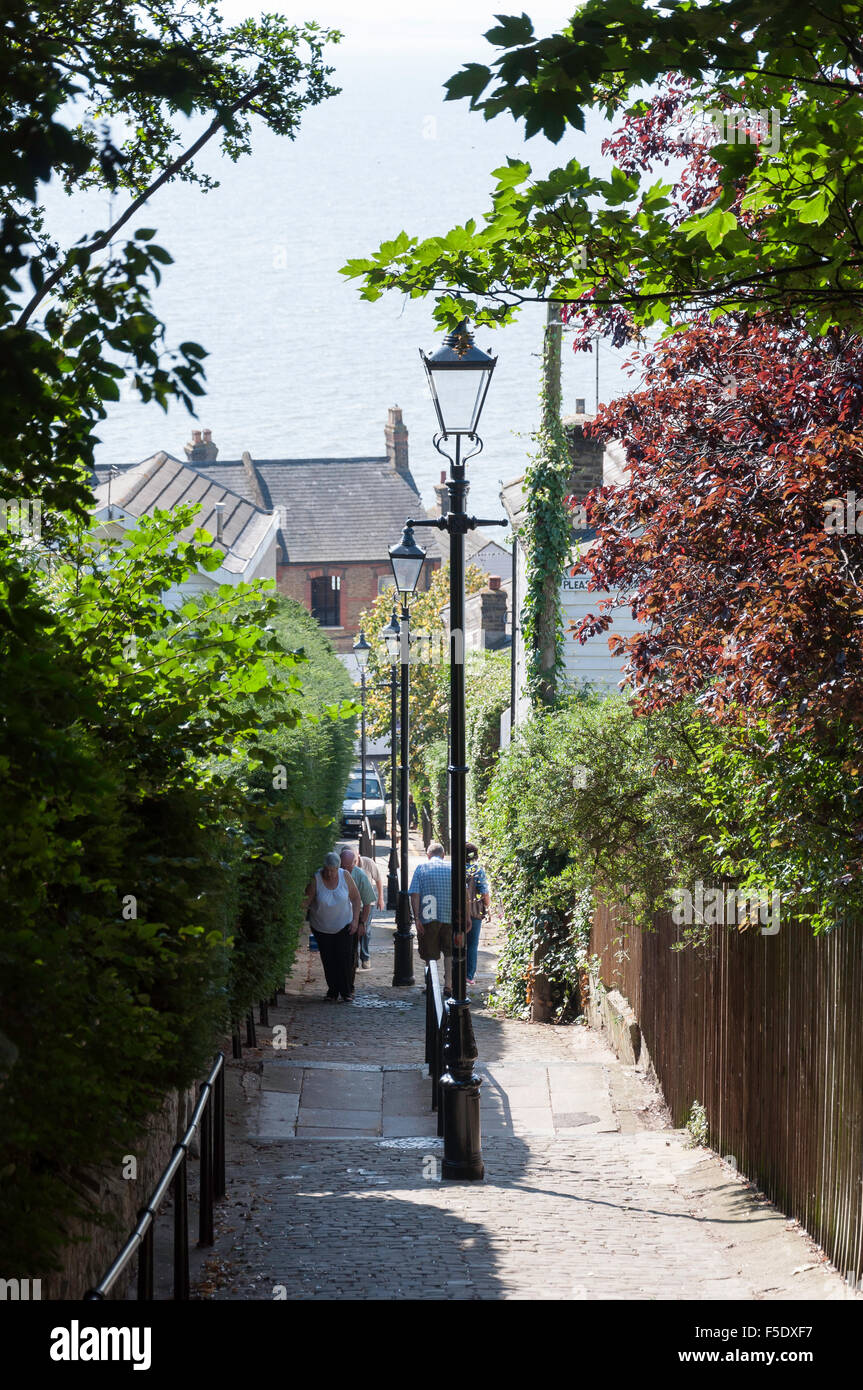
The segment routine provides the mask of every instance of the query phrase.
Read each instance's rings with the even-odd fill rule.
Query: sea
[[[349,258],[365,256],[402,230],[421,237],[439,234],[491,208],[492,171],[511,157],[526,159],[540,175],[575,156],[584,164],[607,167],[599,146],[610,128],[598,119],[553,145],[540,135],[526,142],[521,128],[504,116],[487,122],[464,102],[444,102],[443,82],[463,64],[492,55],[483,35],[493,11],[467,0],[425,24],[392,5],[335,7],[346,39],[330,51],[339,95],[306,112],[294,141],[256,126],[253,154],[234,163],[208,148],[198,166],[220,182],[210,193],[181,182],[160,190],[130,225],[153,228],[173,257],[154,296],[171,347],[191,338],[208,349],[206,391],[194,420],[181,404],[165,412],[125,389],[99,428],[98,463],[131,463],[162,449],[180,457],[194,427],[210,427],[221,459],[329,457],[382,456],[388,406],[400,405],[408,429],[411,469],[428,505],[444,465],[432,445],[435,423],[418,349],[433,350],[439,342],[429,302],[392,292],[370,304],[338,270]],[[469,465],[470,509],[478,516],[501,517],[500,487],[524,473],[538,423],[544,304],[525,305],[512,326],[477,331],[477,344],[499,358],[481,422],[484,452]],[[565,337],[562,374],[564,414],[632,389],[625,352],[600,344],[597,358],[573,352]],[[69,244],[120,214],[124,200],[99,193],[69,197],[52,185],[45,196],[49,227],[59,242]],[[240,3],[222,6],[235,17],[254,8]],[[544,6],[559,23],[568,7]],[[306,17],[296,6],[279,6],[292,17]],[[314,18],[329,20],[327,7],[313,9]]]

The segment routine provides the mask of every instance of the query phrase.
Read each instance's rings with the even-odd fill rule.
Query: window
[[[335,575],[311,579],[311,614],[322,627],[340,627],[340,577]]]
[[[395,588],[394,579],[392,572],[378,576],[377,584],[379,595]]]
[[[366,780],[366,800],[383,799],[383,791],[378,777],[371,771],[367,769]],[[352,799],[359,800],[362,796],[362,778],[361,773],[352,773],[345,794],[345,800]]]

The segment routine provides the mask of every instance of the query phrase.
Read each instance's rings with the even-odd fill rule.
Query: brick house
[[[385,430],[385,452],[377,457],[254,459],[245,451],[240,460],[220,460],[210,430],[195,430],[185,449],[188,467],[220,488],[241,496],[263,514],[276,514],[275,581],[280,592],[301,602],[325,629],[337,651],[348,653],[359,631],[359,616],[392,581],[388,547],[399,541],[407,518],[428,516],[409,467],[408,432],[398,406],[390,408]],[[437,532],[425,531],[420,539],[428,554],[418,586],[421,591],[430,586],[432,572],[442,564]],[[108,469],[97,469],[99,482],[106,480]]]

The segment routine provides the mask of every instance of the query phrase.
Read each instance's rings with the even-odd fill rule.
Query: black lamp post
[[[398,637],[401,672],[400,745],[400,877],[394,944],[394,986],[414,985],[411,915],[409,892],[409,685],[410,629],[409,599],[415,592],[426,553],[416,542],[409,522],[405,527],[401,542],[389,550],[396,588],[401,597],[401,611]]]
[[[352,650],[360,670],[361,692],[361,780],[362,814],[361,830],[359,838],[360,852],[368,852],[368,846],[363,850],[366,832],[366,669],[371,650],[370,646],[361,630],[358,638],[353,645]]]
[[[469,486],[465,474],[465,462],[483,449],[476,430],[497,359],[477,349],[464,319],[432,356],[421,353],[439,426],[434,446],[452,465],[448,486],[450,507],[445,517],[413,524],[435,526],[449,533],[450,595],[450,790],[453,957],[453,995],[446,1001],[444,1027],[444,1072],[440,1080],[443,1114],[444,1140],[443,1177],[479,1181],[484,1175],[480,1127],[480,1077],[475,1073],[477,1050],[467,997],[466,970],[467,891],[466,886],[466,783],[464,641],[465,575],[464,535],[479,525],[507,525],[505,520],[485,520],[466,516],[465,503]],[[462,458],[462,440],[465,436],[474,447]],[[452,437],[454,441],[454,457],[441,446]]]
[[[390,622],[381,632],[390,666],[389,686],[391,703],[390,722],[390,742],[391,758],[390,781],[391,809],[391,845],[389,857],[387,887],[387,911],[396,911],[398,904],[399,883],[397,841],[397,743],[396,739],[398,683],[397,668],[399,661],[401,637],[396,610],[394,606]]]

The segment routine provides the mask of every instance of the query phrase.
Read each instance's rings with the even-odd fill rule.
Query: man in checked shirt
[[[451,865],[445,861],[443,845],[432,841],[427,848],[427,862],[419,864],[414,871],[409,888],[412,910],[417,932],[419,954],[423,960],[438,960],[443,953],[444,961],[444,996],[450,996],[452,983],[452,898]]]

